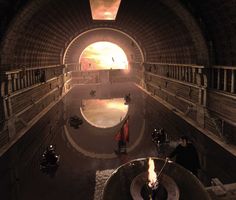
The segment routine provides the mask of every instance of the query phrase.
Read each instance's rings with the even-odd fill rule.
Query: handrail
[[[175,79],[159,75],[149,72],[145,72],[145,74],[151,74],[149,75],[155,76],[161,79],[168,80],[172,82],[174,82],[184,85],[191,87],[198,88],[196,89],[200,88],[200,87],[193,83],[189,83],[189,82],[182,81]]]
[[[62,65],[68,66],[76,64],[79,64],[76,62],[72,63],[66,63]]]
[[[210,69],[212,68],[217,69],[227,69],[236,70],[236,66],[226,66],[212,65],[214,66],[207,68]]]
[[[201,68],[201,69],[205,68],[205,67],[201,65],[191,64],[179,64],[169,63],[165,63],[151,62],[144,62],[144,64],[150,64],[159,65],[166,66],[164,65],[171,66],[179,66],[188,67],[197,68]]]
[[[59,67],[64,65],[62,64],[58,64],[54,65],[45,66],[33,67],[27,67],[26,69],[26,66],[21,66],[20,68],[16,69],[3,72],[1,73],[9,74],[18,73],[24,71],[35,70],[40,69],[38,70],[42,69],[53,68]]]
[[[236,83],[236,66],[212,66],[211,68],[207,68],[209,83],[209,87],[220,91],[228,92],[234,94],[236,93],[236,87],[235,89]]]
[[[1,96],[4,96],[19,90],[26,88],[28,88],[34,85],[45,82],[64,73],[64,71],[65,65],[50,65],[50,66],[26,68],[16,69],[8,71],[2,72],[1,75],[2,80],[3,80],[1,84]]]

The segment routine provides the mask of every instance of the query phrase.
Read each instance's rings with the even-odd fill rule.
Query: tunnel
[[[174,169],[187,176],[179,179],[171,170],[166,170],[166,176],[171,176],[178,183],[188,179],[191,186],[198,185],[200,189],[193,190],[193,195],[201,190],[212,199],[232,199],[236,198],[236,67],[236,4],[234,0],[138,0],[134,1],[128,0],[56,0],[0,0],[0,78],[1,82],[0,115],[0,199],[7,200],[50,199],[108,199],[103,196],[113,178],[127,166],[131,166],[138,159],[145,159],[152,157],[161,164],[179,143],[179,138],[185,135],[196,149],[200,165],[197,177],[182,168],[172,160]],[[54,146],[60,158],[59,165],[54,174],[43,173],[40,167],[41,157],[50,145]],[[156,129],[163,129],[169,138],[163,152],[159,153],[159,146],[152,141],[152,132]],[[121,147],[117,139],[122,131],[126,133],[125,137],[126,143],[124,154],[117,154],[117,148]],[[117,51],[113,49],[103,50],[105,43],[116,45],[124,54],[126,59],[121,61]],[[181,199],[187,190],[179,186]],[[91,51],[93,44],[100,44],[96,51]],[[108,63],[106,67],[102,68],[104,61]],[[133,199],[126,196],[119,199]],[[129,178],[124,176],[121,183]]]

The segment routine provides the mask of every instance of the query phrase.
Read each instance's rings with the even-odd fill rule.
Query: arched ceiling
[[[91,29],[98,28],[110,28],[119,30],[131,36],[141,47],[143,51],[145,61],[150,62],[177,63],[206,64],[209,62],[208,47],[212,50],[210,56],[214,58],[213,62],[221,64],[235,63],[235,49],[235,24],[232,19],[236,19],[232,12],[225,12],[234,9],[229,6],[219,6],[219,4],[225,5],[223,0],[198,0],[203,4],[197,3],[193,0],[188,1],[182,0],[178,1],[174,0],[140,0],[132,1],[130,0],[122,1],[115,21],[92,21],[89,0],[77,1],[79,0],[39,0],[29,1],[25,0],[18,8],[18,13],[14,15],[13,20],[9,23],[2,24],[4,34],[1,39],[1,69],[4,70],[18,68],[22,65],[28,67],[38,67],[58,64],[62,64],[62,55],[70,41],[78,35]],[[11,3],[5,5],[6,8],[11,8],[21,1],[11,0]],[[223,34],[224,31],[219,29],[221,25],[232,33]],[[233,15],[230,22],[227,21],[230,13]],[[213,8],[214,3],[218,5]],[[230,47],[225,48],[226,44]],[[2,0],[3,3],[8,0]],[[233,0],[229,0],[232,4]]]
[[[85,48],[91,44],[100,41],[106,41],[111,42],[116,44],[122,48],[126,54],[127,58],[129,62],[139,62],[139,63],[143,62],[143,56],[142,51],[139,45],[128,35],[122,32],[115,29],[107,28],[95,28],[97,29],[92,29],[82,33],[72,40],[68,46],[65,50],[63,56],[63,64],[78,63],[80,55]]]
[[[221,65],[225,65],[236,66],[236,0],[181,0],[186,7],[191,13],[199,23],[201,27],[204,32],[211,50],[213,64]]]

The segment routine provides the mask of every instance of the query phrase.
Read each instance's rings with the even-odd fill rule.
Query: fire
[[[153,159],[149,158],[148,165],[149,163],[148,176],[148,182],[149,180],[148,186],[151,188],[156,188],[158,184],[157,177],[157,175],[155,171],[155,167]]]

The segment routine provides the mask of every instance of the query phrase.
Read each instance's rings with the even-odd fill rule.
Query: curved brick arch
[[[178,4],[178,2],[174,0],[162,0],[160,1],[174,11],[179,18],[183,21],[186,27],[191,35],[195,46],[197,51],[198,62],[200,62],[197,64],[204,64],[208,65],[209,63],[209,58],[208,47],[207,47],[205,39],[200,28],[197,24],[195,19],[191,15],[181,4]]]
[[[78,59],[83,50],[89,45],[95,42],[104,41],[106,41],[111,42],[116,44],[122,48],[126,54],[129,62],[143,62],[144,60],[143,52],[137,42],[127,34],[121,31],[115,29],[107,28],[95,28],[97,29],[92,29],[81,34],[75,37],[68,45],[64,53],[63,60],[63,64],[78,62]]]
[[[66,2],[61,0],[55,1],[38,0],[30,3],[21,11],[10,25],[2,43],[1,50],[1,63],[2,69],[13,69],[21,66],[32,67],[38,67],[57,64],[62,64],[62,53],[73,38],[86,31],[96,28],[105,27],[119,30],[126,33],[136,41],[142,49],[145,61],[155,62],[200,64],[207,63],[208,57],[207,48],[202,37],[200,28],[197,27],[192,16],[180,5],[173,1],[138,1],[135,8],[132,2],[122,2],[117,18],[115,22],[95,22],[91,20],[89,2],[84,0],[79,2],[71,0]]]

